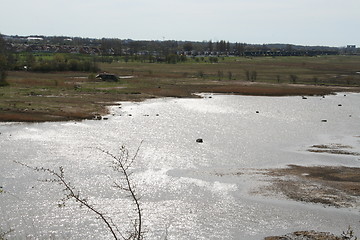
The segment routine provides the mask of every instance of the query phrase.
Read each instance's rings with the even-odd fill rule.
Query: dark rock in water
[[[342,104],[338,104],[338,106],[342,106]]]
[[[101,120],[103,118],[99,115],[96,115],[92,118],[95,120]]]
[[[256,111],[256,113],[259,113],[259,111]]]
[[[200,138],[195,141],[198,143],[203,143],[203,139]]]
[[[321,122],[328,122],[326,121],[328,120],[325,119],[321,120]]]
[[[104,117],[103,120],[108,120],[108,118],[106,117]]]
[[[302,99],[307,99],[307,97],[303,96],[302,95]]]

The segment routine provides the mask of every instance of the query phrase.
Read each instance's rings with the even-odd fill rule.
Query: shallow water
[[[134,216],[132,203],[125,195],[112,187],[114,179],[118,179],[119,175],[111,169],[111,159],[99,149],[117,153],[119,146],[125,145],[133,155],[142,141],[140,151],[133,165],[133,181],[140,196],[147,239],[201,239],[261,239],[266,235],[283,234],[297,230],[329,231],[339,234],[350,225],[360,235],[359,208],[339,209],[314,204],[295,202],[279,197],[265,197],[249,193],[265,182],[264,177],[253,173],[257,169],[285,167],[289,164],[310,165],[339,165],[360,167],[359,156],[310,153],[306,150],[315,144],[340,144],[352,147],[351,152],[360,152],[360,94],[343,94],[323,97],[259,97],[204,94],[201,99],[163,99],[149,100],[142,103],[124,103],[120,106],[112,107],[108,120],[92,121],[28,124],[22,123],[0,123],[0,153],[1,159],[0,184],[6,192],[0,195],[1,230],[15,229],[8,237],[12,239],[112,239],[103,223],[95,218],[93,214],[71,202],[61,209],[56,205],[63,196],[62,187],[55,184],[39,181],[48,177],[44,174],[35,172],[14,162],[20,161],[33,166],[40,166],[55,169],[63,165],[67,179],[93,203],[113,218],[121,229],[128,229]],[[204,143],[196,143],[197,138],[202,138]]]

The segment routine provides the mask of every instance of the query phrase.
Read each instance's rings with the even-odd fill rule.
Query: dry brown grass
[[[106,113],[106,106],[118,101],[141,101],[148,98],[161,97],[195,97],[192,93],[205,92],[231,94],[277,96],[296,95],[324,95],[339,91],[356,91],[360,92],[360,88],[353,85],[348,85],[341,73],[351,78],[351,84],[360,82],[360,75],[354,74],[358,69],[359,58],[332,56],[331,57],[311,58],[300,57],[296,58],[226,58],[217,64],[188,62],[181,64],[161,64],[132,62],[124,63],[101,64],[101,68],[105,71],[124,76],[134,76],[130,79],[123,79],[118,83],[111,83],[89,80],[89,73],[73,72],[52,73],[14,72],[9,72],[8,80],[10,87],[0,88],[0,121],[44,121],[78,119],[90,118],[95,115]],[[336,81],[342,86],[321,86],[298,84],[289,84],[289,74],[297,74],[299,82],[308,83],[316,76],[317,81],[331,85],[335,84],[333,77],[338,77]],[[246,70],[257,72],[257,82],[247,82],[245,75]],[[232,76],[231,81],[226,77],[229,71]],[[277,78],[280,79],[281,84],[277,84]],[[223,76],[219,78],[219,71]]]

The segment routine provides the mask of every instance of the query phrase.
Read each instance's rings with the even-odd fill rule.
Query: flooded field
[[[3,191],[0,195],[0,227],[3,232],[14,229],[6,236],[10,239],[111,239],[111,235],[102,222],[89,211],[69,200],[63,208],[58,206],[64,196],[63,187],[55,183],[40,181],[49,178],[46,174],[34,171],[14,162],[18,161],[32,166],[57,169],[62,165],[66,177],[92,204],[112,218],[122,233],[131,228],[135,213],[131,200],[124,193],[113,187],[114,181],[122,176],[111,168],[111,159],[103,150],[117,155],[120,146],[124,145],[132,155],[140,148],[132,169],[132,178],[141,201],[146,239],[261,239],[270,235],[280,235],[300,230],[315,230],[339,234],[351,225],[356,234],[360,234],[359,196],[349,196],[350,204],[338,205],[292,198],[287,191],[296,184],[278,186],[280,176],[282,181],[289,180],[287,173],[275,171],[292,166],[324,166],[355,168],[360,168],[360,93],[342,93],[337,95],[305,97],[260,97],[202,94],[200,99],[179,99],[171,98],[148,100],[141,103],[125,103],[111,108],[111,114],[101,121],[30,123],[0,123],[0,185]],[[314,174],[309,171],[298,176]],[[298,191],[306,191],[301,188],[294,188]],[[298,167],[291,168],[304,170]]]

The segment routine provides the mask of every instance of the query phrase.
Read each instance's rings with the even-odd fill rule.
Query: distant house
[[[96,79],[100,79],[104,81],[113,81],[117,82],[119,79],[116,75],[107,73],[100,73],[102,74],[98,74],[96,77]]]
[[[357,45],[347,45],[346,49],[345,49],[347,54],[356,54],[357,51],[356,46]]]

